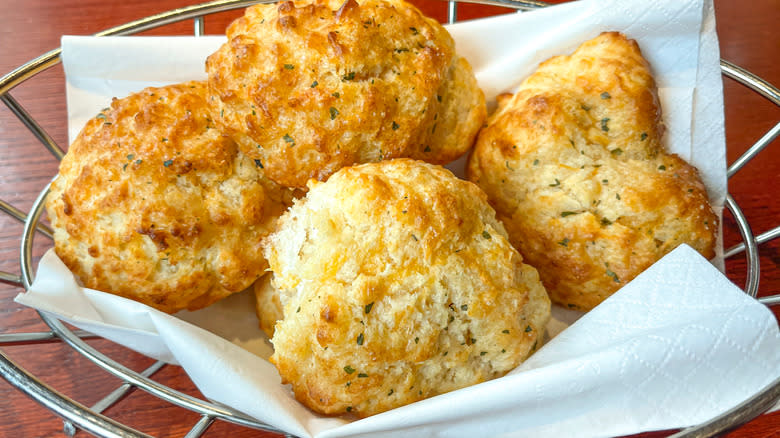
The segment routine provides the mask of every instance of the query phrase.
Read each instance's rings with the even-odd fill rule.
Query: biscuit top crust
[[[221,128],[235,139],[246,154],[262,162],[269,177],[282,185],[303,188],[310,178],[323,180],[340,168],[352,164],[399,157],[414,157],[437,163],[446,163],[458,157],[470,147],[485,117],[484,98],[466,61],[456,55],[452,38],[440,24],[426,17],[412,5],[400,0],[332,1],[317,0],[252,6],[227,29],[228,42],[207,59],[212,115]]]
[[[582,44],[572,55],[554,57],[542,63],[536,72],[526,79],[515,94],[502,96],[497,109],[481,132],[468,165],[468,177],[484,189],[510,235],[510,239],[529,263],[537,268],[553,300],[564,305],[585,310],[592,308],[651,264],[683,242],[689,244],[707,258],[714,256],[718,223],[696,169],[677,156],[666,152],[662,144],[663,128],[655,84],[647,61],[643,58],[637,43],[616,32],[607,32]]]
[[[113,102],[87,123],[68,150],[47,199],[46,207],[55,232],[55,251],[87,287],[134,299],[167,312],[199,308],[227,295],[244,289],[263,273],[267,264],[262,255],[261,241],[291,199],[291,194],[265,178],[257,163],[240,153],[235,143],[217,129],[206,108],[204,82],[190,82],[159,88],[149,88]]]
[[[519,364],[538,346],[549,315],[549,301],[534,269],[525,264],[506,239],[506,234],[480,189],[439,167],[406,158],[343,168],[324,183],[310,182],[310,192],[284,215],[266,250],[283,306],[284,319],[277,323],[272,341],[276,350],[271,359],[285,382],[291,382],[297,398],[315,411],[330,414],[352,413],[361,416],[372,415],[411,402],[501,376]]]

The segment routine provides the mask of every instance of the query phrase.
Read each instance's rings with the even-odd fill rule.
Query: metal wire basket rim
[[[73,348],[108,372],[135,386],[174,404],[196,411],[207,417],[213,417],[255,428],[283,433],[279,430],[249,418],[239,412],[196,399],[171,389],[122,366],[91,347],[56,319],[40,314],[43,321],[61,338]],[[59,415],[67,418],[89,432],[109,436],[148,436],[89,409],[58,393],[19,367],[18,372],[29,378],[26,385],[16,386],[21,390]],[[126,35],[204,15],[235,9],[258,3],[272,3],[276,0],[217,0],[210,2],[181,8],[139,19],[95,34],[95,36]],[[756,241],[747,221],[735,201],[728,195],[726,205],[735,217],[747,249],[748,271],[746,291],[754,296],[758,289],[759,265]],[[32,282],[32,245],[34,233],[42,212],[43,201],[48,190],[48,184],[36,200],[26,220],[22,240],[20,259],[22,270],[21,279],[26,290]],[[0,78],[0,96],[5,96],[13,87],[60,62],[61,49],[57,48],[29,62]],[[777,89],[759,77],[727,61],[721,60],[722,72],[780,106],[780,94]],[[532,9],[547,5],[541,2],[517,0],[462,0],[468,3],[488,4],[523,9]],[[767,388],[744,403],[749,406],[758,404],[777,392],[780,382],[776,381]],[[710,422],[680,432],[674,437],[709,436],[720,431],[705,431],[706,435],[701,435],[702,430]],[[4,363],[14,364],[0,351],[0,370],[4,374],[9,368]],[[74,417],[66,416],[65,412],[78,412]],[[53,406],[64,406],[64,413]],[[90,418],[82,417],[86,412]],[[741,420],[750,420],[751,416]]]

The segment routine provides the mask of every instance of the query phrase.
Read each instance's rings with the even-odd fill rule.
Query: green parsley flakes
[[[620,283],[620,279],[618,278],[617,274],[609,269],[608,265],[606,265],[606,275],[612,278],[614,282],[619,283]]]
[[[561,217],[565,217],[578,214],[578,212],[566,211],[564,211],[561,213]]]
[[[287,143],[290,144],[290,148],[291,147],[295,145],[295,140],[287,133],[283,136],[283,140]]]
[[[256,167],[263,169],[264,167],[260,159],[254,159],[254,161],[256,165]]]
[[[604,91],[606,92],[601,93],[600,98],[606,100],[611,98],[611,96],[608,92]]]
[[[350,81],[354,80],[355,76],[355,72],[353,71],[354,72],[350,72],[344,75],[342,78],[343,81]]]
[[[608,128],[607,124],[610,120],[610,118],[602,118],[600,124],[601,122],[601,130],[605,132],[608,132],[609,130],[609,126]]]
[[[562,246],[567,247],[570,240],[567,238],[565,238],[558,242],[558,244]]]
[[[165,167],[170,167],[168,166],[172,165],[173,161],[174,160],[170,159],[163,162],[163,163]]]
[[[648,135],[646,132],[642,132],[640,136],[640,141],[643,141],[647,139]]]
[[[482,237],[489,240],[491,237],[490,232],[489,234],[486,230],[482,232]]]
[[[392,121],[392,130],[396,130],[400,128],[400,125],[394,121]]]
[[[344,367],[344,371],[348,374],[351,374],[355,372],[356,370],[349,365],[348,365]]]
[[[318,83],[318,81],[316,80],[314,80],[311,85],[310,88],[314,88],[317,87]]]
[[[365,304],[364,310],[365,314],[369,314],[374,304],[374,302],[372,302],[366,305]]]
[[[292,64],[284,64],[284,69],[288,70],[292,70],[296,67]]]
[[[365,334],[361,333],[357,336],[356,340],[357,344],[358,345],[362,346],[364,342],[364,335]]]
[[[330,110],[330,119],[333,120],[339,115],[339,111],[334,107],[330,107],[329,112]]]

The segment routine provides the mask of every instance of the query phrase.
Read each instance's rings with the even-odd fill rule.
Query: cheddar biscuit
[[[205,82],[190,82],[159,88],[149,88],[113,102],[86,125],[68,150],[47,199],[46,206],[54,231],[56,253],[85,286],[136,300],[166,312],[201,308],[221,298],[249,287],[268,267],[262,253],[262,240],[269,232],[286,205],[291,203],[291,193],[265,178],[262,170],[254,160],[240,153],[235,143],[217,129],[207,110]]]
[[[661,142],[663,130],[656,88],[648,63],[644,60],[636,42],[612,31],[584,43],[571,56],[557,56],[541,64],[536,72],[525,80],[513,96],[503,96],[496,111],[481,132],[468,164],[468,178],[484,189],[509,233],[510,239],[529,264],[536,267],[553,301],[577,309],[591,309],[675,247],[685,242],[709,259],[714,256],[718,221],[709,204],[706,191],[696,169],[677,156],[666,152]]]
[[[528,357],[541,342],[551,305],[535,269],[523,263],[481,190],[440,167],[409,159],[399,159],[344,168],[334,174],[326,183],[311,181],[308,194],[281,217],[278,229],[269,238],[266,252],[283,308],[283,319],[277,322],[272,340],[275,350],[270,360],[276,365],[285,383],[291,383],[297,399],[317,412],[328,414],[352,413],[362,417],[504,375]]]
[[[453,39],[442,26],[403,0],[311,0],[252,6],[226,30],[228,40],[206,63],[212,114],[218,126],[235,139],[244,153],[263,163],[267,177],[285,186],[303,188],[310,178],[324,180],[341,167],[399,157],[410,157],[434,163],[448,163],[470,149],[486,114],[483,94],[468,63],[456,54]]]

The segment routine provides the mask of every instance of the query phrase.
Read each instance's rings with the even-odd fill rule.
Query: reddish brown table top
[[[66,34],[87,35],[137,18],[194,3],[198,0],[144,0],[120,1],[73,0],[31,0],[23,2],[7,2],[0,16],[0,75],[59,45],[60,36]],[[780,85],[780,3],[776,0],[755,0],[747,2],[715,0],[717,23],[722,57],[755,73],[776,86]],[[19,364],[59,391],[86,405],[94,404],[121,383],[65,345],[55,343],[3,347],[3,351]],[[40,191],[57,170],[57,163],[5,107],[0,105],[0,198],[26,211]],[[780,146],[775,142],[729,181],[729,191],[742,208],[756,234],[780,224],[780,197],[776,194],[774,184],[780,183]],[[724,79],[729,164],[780,120],[780,108],[728,79]],[[157,436],[183,436],[200,419],[197,414],[173,406],[137,390],[125,400],[107,411],[108,415],[139,430]],[[43,126],[58,143],[65,145],[67,137],[62,67],[56,67],[17,87],[12,94]],[[61,420],[0,378],[0,436],[37,437],[63,436]],[[20,289],[0,283],[0,334],[48,330],[34,312],[11,301]],[[19,273],[18,258],[21,223],[0,214],[0,271]],[[761,275],[760,296],[780,292],[780,244],[779,240],[761,246]],[[726,435],[732,438],[780,437],[780,412],[761,416]],[[97,339],[88,342],[133,370],[141,370],[152,364],[152,360],[107,341]],[[190,380],[178,367],[168,366],[155,376],[156,380],[171,387],[200,397]],[[271,436],[217,421],[205,436]],[[240,12],[225,12],[206,19],[206,34],[223,33],[225,26]],[[458,11],[460,19],[505,12],[499,8],[463,4]],[[745,261],[741,255],[727,262],[727,274],[738,285],[744,284]],[[446,16],[446,3],[429,0],[416,0],[426,13],[443,21]],[[740,241],[734,220],[726,213],[724,220],[725,248]],[[189,21],[150,32],[154,34],[191,34],[194,25]],[[662,432],[642,436],[664,436]]]

